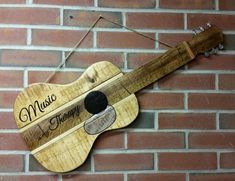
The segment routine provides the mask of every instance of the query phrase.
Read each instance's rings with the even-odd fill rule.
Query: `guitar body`
[[[103,61],[90,66],[77,81],[67,85],[58,85],[42,83],[37,84],[33,84],[20,93],[16,100],[14,107],[14,116],[21,133],[35,158],[47,169],[56,172],[66,172],[74,169],[81,165],[86,159],[97,137],[103,132],[124,127],[128,125],[136,118],[139,109],[137,100],[135,94],[130,94],[123,88],[126,96],[120,99],[120,96],[116,97],[107,96],[99,90],[108,85],[123,75],[119,68],[108,62]],[[100,99],[92,102],[95,93],[101,94]],[[104,105],[106,100],[108,104]]]

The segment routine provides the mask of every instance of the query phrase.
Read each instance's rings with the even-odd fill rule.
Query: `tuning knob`
[[[201,26],[200,25],[199,30],[203,32],[205,29]]]
[[[207,59],[210,55],[210,53],[209,52],[205,52],[204,54],[206,58],[207,56]]]
[[[223,50],[224,48],[225,47],[221,44],[219,44],[218,48],[219,50]]]
[[[196,30],[194,28],[192,31],[194,35],[197,35],[198,34]]]
[[[208,22],[206,25],[209,27],[213,26]]]

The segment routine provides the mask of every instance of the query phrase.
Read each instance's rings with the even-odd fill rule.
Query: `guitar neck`
[[[183,42],[174,48],[169,49],[168,51],[157,58],[152,60],[144,65],[126,74],[122,77],[120,79],[121,85],[125,87],[126,90],[130,93],[134,93],[142,89],[152,83],[158,80],[173,71],[184,65],[195,58],[196,55],[194,53],[191,49],[190,45],[186,42]]]

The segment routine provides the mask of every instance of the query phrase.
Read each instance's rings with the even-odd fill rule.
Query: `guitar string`
[[[118,26],[126,29],[134,33],[139,35],[152,41],[157,42],[160,44],[164,45],[164,46],[169,48],[173,48],[172,46],[164,42],[157,39],[151,37],[143,33],[141,33],[133,29],[116,22],[113,21],[105,17],[100,15],[93,23],[89,28],[85,34],[83,36],[75,45],[72,49],[63,60],[56,68],[53,73],[49,75],[49,76],[45,81],[45,83],[49,83],[55,75],[60,69],[64,66],[71,56],[82,43],[95,26],[96,26],[101,19],[102,19],[108,22]]]

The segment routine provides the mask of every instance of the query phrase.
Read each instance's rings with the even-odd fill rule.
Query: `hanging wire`
[[[153,38],[137,31],[128,27],[113,21],[107,18],[100,15],[94,22],[87,31],[81,39],[79,40],[68,54],[58,66],[54,72],[47,78],[45,82],[47,83],[50,82],[55,75],[64,65],[75,51],[81,44],[85,39],[91,31],[97,24],[101,19],[102,19],[108,22],[118,26],[126,29],[130,31],[146,38],[152,40],[150,41],[158,42],[158,43],[163,45],[169,48],[174,48],[168,44],[161,41]]]

